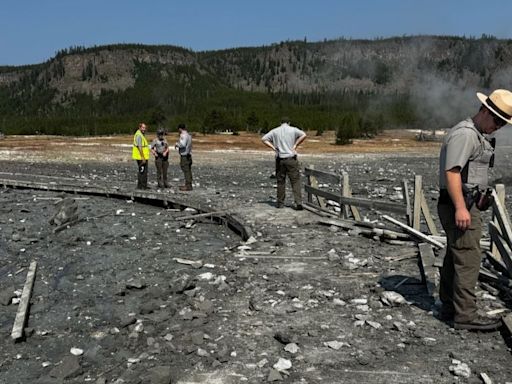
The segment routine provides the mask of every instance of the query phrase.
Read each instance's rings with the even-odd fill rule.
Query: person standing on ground
[[[180,166],[184,174],[185,184],[179,187],[179,190],[184,191],[192,191],[192,173],[191,169],[192,163],[192,137],[188,132],[185,124],[182,123],[178,125],[178,130],[180,135],[175,147],[178,151],[180,156]]]
[[[488,208],[478,203],[477,191],[485,190],[488,186],[488,168],[492,166],[494,149],[489,140],[484,136],[492,133],[508,123],[512,123],[512,95],[510,91],[498,89],[491,93],[489,97],[481,93],[476,94],[482,104],[478,112],[474,117],[461,121],[450,130],[444,139],[440,153],[439,176],[440,195],[438,205],[438,212],[440,220],[447,237],[446,253],[441,271],[440,296],[442,303],[440,319],[452,322],[455,329],[465,329],[473,331],[490,331],[498,329],[501,322],[478,314],[477,310],[475,290],[480,268],[482,253],[480,247],[482,224],[480,211]]]
[[[136,160],[138,169],[137,184],[137,189],[149,189],[147,184],[148,168],[148,162],[150,155],[150,149],[145,134],[147,127],[145,123],[140,123],[138,128],[134,135],[133,141],[132,154],[132,158]]]
[[[169,185],[167,181],[167,175],[169,163],[169,147],[168,143],[165,138],[165,130],[162,128],[157,128],[157,138],[154,139],[151,144],[151,151],[155,158],[155,164],[157,172],[157,182],[159,188],[169,188]]]
[[[275,152],[277,188],[277,199],[276,208],[281,208],[284,206],[286,182],[286,177],[288,174],[292,188],[295,204],[295,210],[303,210],[302,200],[300,174],[300,166],[297,157],[297,149],[300,144],[304,142],[306,135],[304,131],[290,125],[288,118],[283,118],[280,126],[273,129],[262,137],[263,143]]]

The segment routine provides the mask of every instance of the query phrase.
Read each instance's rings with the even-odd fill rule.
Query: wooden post
[[[312,204],[313,200],[312,196],[313,196],[311,192],[306,191],[307,195],[307,202],[311,204]],[[312,186],[311,185],[311,175],[308,175],[306,179],[306,185]],[[310,165],[309,168],[314,168],[314,166],[312,165]]]
[[[415,183],[414,196],[413,219],[413,223],[412,227],[417,230],[420,230],[421,205],[422,183],[422,176],[420,175],[415,175]]]
[[[318,182],[315,176],[311,175],[309,175],[309,185],[313,187],[314,188],[318,188]],[[325,200],[324,198],[317,195],[315,195],[317,199],[318,203],[321,208],[325,208],[326,204],[325,205]],[[312,164],[309,168],[314,169],[314,167]],[[308,196],[308,200],[309,202],[309,197]],[[312,198],[311,200],[310,202],[312,202]]]
[[[342,174],[343,175],[343,179],[342,196],[345,197],[350,197],[353,195],[352,194],[349,181],[349,177],[348,173],[344,171]],[[350,206],[345,204],[344,206],[343,204],[343,208],[345,215],[346,218],[350,217],[349,216],[349,210],[351,211],[353,216],[356,221],[361,221],[361,218],[358,209],[354,206],[350,205]]]
[[[409,194],[408,183],[406,179],[403,179],[402,184],[404,201],[406,205],[406,221],[409,226],[412,226],[412,211],[410,203],[410,198]]]
[[[343,171],[342,174],[342,196],[347,197],[349,196],[349,177],[347,172]],[[348,218],[350,217],[349,212],[349,206],[345,203],[341,208],[345,218],[349,219]]]
[[[498,184],[495,186],[496,192],[496,194],[502,206],[505,207],[505,188],[504,184]],[[491,237],[491,252],[494,257],[500,261],[502,261],[501,256],[498,250]],[[492,215],[493,219],[493,222],[497,225],[499,224],[498,223],[495,210],[493,209]]]
[[[27,275],[26,281],[22,293],[21,300],[19,304],[18,309],[12,331],[11,338],[15,341],[19,339],[23,336],[24,327],[26,323],[27,313],[28,315],[29,304],[33,287],[37,265],[37,261],[33,261],[30,265]]]
[[[440,235],[439,234],[436,227],[429,210],[427,202],[424,195],[423,190],[421,190],[421,211],[422,211],[429,230],[432,235],[436,236]]]

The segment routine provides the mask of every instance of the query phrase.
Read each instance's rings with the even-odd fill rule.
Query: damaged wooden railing
[[[485,252],[485,259],[486,263],[481,267],[479,278],[483,284],[487,284],[512,299],[512,227],[510,221],[510,217],[505,206],[505,190],[504,185],[498,184],[493,192],[493,202],[492,211],[493,221],[489,222],[488,226],[490,239],[490,251]],[[512,333],[512,315],[509,314],[503,318],[503,323],[510,335]]]
[[[414,198],[414,209],[411,208],[407,182],[405,179],[402,184],[403,194],[403,203],[379,200],[375,200],[352,196],[352,191],[349,182],[349,174],[343,171],[341,175],[317,170],[312,166],[305,168],[306,181],[305,188],[307,195],[307,205],[308,207],[329,213],[334,213],[326,209],[329,202],[338,207],[337,215],[343,218],[352,218],[357,221],[361,221],[361,215],[358,208],[363,208],[369,210],[374,210],[397,214],[405,218],[408,225],[417,230],[420,230],[421,214],[423,216],[429,231],[433,235],[439,235],[429,210],[422,188],[422,177],[418,175],[415,176]],[[329,184],[330,190],[322,189],[324,183]]]

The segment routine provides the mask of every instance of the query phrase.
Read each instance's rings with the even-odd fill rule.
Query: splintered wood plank
[[[504,184],[497,184],[495,187],[496,190],[496,194],[502,206],[505,207],[505,188]],[[496,246],[496,245],[491,242],[491,251],[494,257],[499,260],[501,261],[501,256]],[[494,223],[498,225],[498,219],[497,221],[495,210],[493,209],[492,215]]]
[[[347,197],[352,197],[352,192],[350,186],[349,180],[349,176],[347,172],[343,172],[342,175],[343,175],[342,180],[343,181],[342,188],[342,196]],[[345,215],[347,219],[349,216],[349,209],[352,214],[355,220],[360,221],[361,219],[360,213],[356,207],[352,205],[348,206],[349,205],[345,204],[344,203],[343,208]]]
[[[412,227],[417,230],[420,230],[421,203],[422,187],[422,176],[420,175],[416,175],[415,178],[414,202],[413,215],[413,223]]]
[[[507,269],[511,275],[512,271],[512,253],[510,248],[503,238],[497,226],[493,222],[489,222],[489,232],[492,241],[495,245],[498,251],[501,256],[501,259],[507,268]]]
[[[428,294],[432,296],[435,292],[435,289],[437,285],[436,276],[436,272],[434,268],[435,257],[432,246],[431,244],[423,243],[418,244],[419,251],[419,264],[422,281],[425,285],[427,289]]]
[[[24,326],[25,326],[28,313],[29,304],[32,292],[37,267],[37,263],[38,262],[34,261],[30,264],[26,280],[22,293],[21,300],[19,304],[18,309],[13,327],[11,334],[11,338],[14,340],[20,339],[23,335]]]
[[[506,277],[508,278],[512,277],[511,273],[504,264],[502,260],[495,257],[490,251],[485,251],[486,258],[495,270],[501,273]]]
[[[508,218],[508,214],[505,208],[501,203],[498,195],[494,189],[492,193],[494,198],[493,206],[493,210],[499,225],[500,231],[503,237],[508,244],[511,249],[512,247],[512,232],[511,225]]]
[[[312,173],[308,175],[309,181],[309,185],[314,188],[318,188],[318,182],[316,177],[315,174]],[[315,195],[318,203],[321,208],[325,208],[326,206],[325,199],[322,197],[318,195]],[[310,170],[314,170],[314,166],[310,166]]]
[[[188,220],[213,216],[223,216],[227,214],[229,212],[225,211],[212,211],[214,212],[209,212],[191,215],[176,217],[175,220],[178,221]]]
[[[438,231],[432,217],[426,200],[424,194],[423,189],[421,192],[421,210],[425,219],[428,228],[431,234],[436,236],[440,235]]]
[[[382,218],[391,222],[399,226],[409,233],[424,241],[434,245],[440,249],[444,248],[444,245],[437,241],[428,237],[428,236],[413,228],[387,215],[382,215]]]
[[[410,202],[410,197],[409,192],[408,183],[406,179],[405,178],[402,182],[403,190],[404,203],[406,204],[406,217],[407,225],[412,226],[412,210]]]

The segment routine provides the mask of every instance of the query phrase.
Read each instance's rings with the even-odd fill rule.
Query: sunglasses
[[[491,115],[492,115],[494,122],[497,127],[502,127],[507,124],[507,122],[498,116],[492,113]]]

